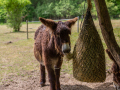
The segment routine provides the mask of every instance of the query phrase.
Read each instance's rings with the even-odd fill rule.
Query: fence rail
[[[27,33],[27,40],[28,38],[28,29],[34,29],[32,28],[28,28],[28,22],[41,22],[39,21],[30,21],[26,20],[27,28],[26,27]],[[78,17],[77,24],[77,31],[79,34],[79,16],[76,17]],[[61,21],[72,20],[70,19],[61,19],[57,20],[53,20],[56,21]],[[73,19],[73,18],[72,17],[72,19]]]

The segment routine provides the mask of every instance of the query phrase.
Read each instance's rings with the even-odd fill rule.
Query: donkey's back
[[[36,58],[40,63],[44,65],[43,63],[42,56],[42,48],[46,47],[47,48],[49,41],[48,42],[49,38],[49,31],[48,31],[46,26],[45,25],[41,25],[36,31],[35,33],[34,40],[35,40],[34,47],[34,54]]]

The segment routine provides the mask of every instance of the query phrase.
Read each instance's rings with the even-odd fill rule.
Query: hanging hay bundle
[[[88,8],[86,15],[79,37],[74,48],[73,65],[73,75],[77,80],[85,82],[102,82],[104,81],[106,77],[105,68],[105,58],[104,49],[99,35],[94,24],[91,14],[89,9]]]

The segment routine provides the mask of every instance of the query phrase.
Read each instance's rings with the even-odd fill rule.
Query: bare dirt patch
[[[32,71],[30,72],[25,72],[25,74],[24,72],[25,76],[11,75],[7,77],[7,80],[9,81],[5,81],[1,84],[3,85],[0,85],[0,90],[49,90],[49,84],[48,79],[47,77],[46,86],[42,87],[40,87],[39,82],[39,71]],[[114,90],[112,83],[112,74],[109,74],[107,77],[105,82],[101,83],[91,83],[81,82],[74,79],[72,75],[65,73],[61,72],[60,83],[61,81],[61,89],[64,90]],[[30,75],[28,76],[30,77],[26,76],[26,75]]]

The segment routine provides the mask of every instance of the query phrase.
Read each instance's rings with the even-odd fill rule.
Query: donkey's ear
[[[69,20],[65,22],[67,26],[71,28],[71,26],[75,24],[75,23],[78,19],[78,17],[73,18],[75,19]]]
[[[47,19],[39,17],[39,20],[46,26],[53,30],[55,30],[57,26],[57,23],[50,19]]]

